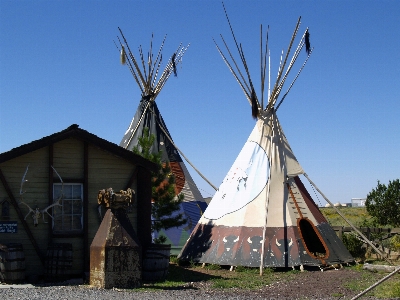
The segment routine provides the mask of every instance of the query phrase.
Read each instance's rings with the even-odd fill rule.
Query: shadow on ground
[[[201,281],[203,282],[215,279],[220,279],[223,277],[204,273],[204,272],[195,271],[195,270],[174,264],[170,264],[167,277],[165,282],[144,282],[144,287],[149,287],[153,289],[174,290],[191,289],[195,289],[191,283],[199,282]],[[183,285],[175,286],[174,287],[174,283],[184,283]]]

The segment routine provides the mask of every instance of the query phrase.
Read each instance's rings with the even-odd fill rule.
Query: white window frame
[[[54,234],[77,233],[83,232],[83,183],[63,183],[63,196],[60,203],[63,206],[54,206],[53,209],[52,229]],[[60,196],[60,192],[62,183],[53,183],[53,202],[57,200]],[[78,214],[74,209],[74,203],[80,200],[80,210]],[[56,227],[56,222],[61,218],[61,229]],[[71,186],[71,195],[66,195],[66,189]],[[66,218],[64,217],[70,217],[70,224],[65,224],[64,222]],[[66,212],[65,208],[68,204],[71,207],[70,212]],[[76,219],[79,219],[80,225],[76,224]],[[80,191],[76,187],[80,187]],[[75,218],[78,216],[80,218]]]

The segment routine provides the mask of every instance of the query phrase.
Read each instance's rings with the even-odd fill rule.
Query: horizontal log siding
[[[98,208],[97,199],[98,191],[102,189],[113,188],[114,192],[118,192],[124,188],[135,168],[133,164],[121,158],[111,155],[107,152],[92,146],[89,146],[88,153],[89,151],[89,172],[88,176],[89,184],[88,215],[89,213],[88,225],[89,229],[88,236],[90,245],[96,233],[101,221],[98,215],[97,206]],[[136,231],[137,227],[136,200],[133,206],[133,212],[128,214],[133,226]],[[136,180],[131,188],[136,191]]]
[[[62,178],[66,180],[83,180],[84,172],[84,143],[75,139],[71,138],[59,142],[53,145],[53,165]]]
[[[42,209],[48,206],[48,171],[47,167],[48,157],[48,148],[43,148],[30,153],[2,163],[0,165],[2,171],[15,199],[19,202],[20,198],[19,195],[22,177],[29,163],[29,169],[25,179],[29,180],[23,185],[23,191],[26,191],[23,197],[25,202],[33,209],[37,207]],[[4,244],[13,243],[19,243],[23,245],[26,267],[26,275],[39,274],[43,273],[43,267],[29,238],[23,227],[13,206],[10,204],[10,218],[7,220],[0,219],[2,221],[17,221],[18,225],[18,231],[16,234],[12,233],[0,233],[0,243]],[[29,227],[41,251],[42,255],[45,255],[48,242],[48,227],[51,223],[51,219],[46,213],[45,221],[50,223],[43,223],[43,217],[40,218],[38,226],[34,228],[32,214],[30,214],[26,219]],[[2,184],[0,184],[0,200],[8,199],[10,201]],[[20,207],[24,218],[29,211],[25,205],[21,204]]]

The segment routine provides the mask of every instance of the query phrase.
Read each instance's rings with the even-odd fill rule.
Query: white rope
[[[176,145],[166,131],[158,121],[159,120],[156,120],[158,125],[160,126],[160,128],[171,143],[184,158],[192,167],[208,184],[216,190],[218,189],[201,173],[188,159],[183,153]],[[153,111],[152,113],[154,113]]]
[[[311,185],[313,185],[315,188],[326,201],[334,208],[337,212],[353,229],[355,231],[363,238],[365,242],[367,242],[383,259],[384,257],[384,255],[382,253],[374,244],[354,226],[340,211],[337,207],[335,207],[333,203],[325,196],[311,180],[306,173],[303,173],[303,175],[307,178]]]

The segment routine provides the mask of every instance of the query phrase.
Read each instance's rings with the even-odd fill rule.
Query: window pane
[[[66,214],[72,214],[72,201],[70,200],[64,200],[63,203],[63,213]]]
[[[64,199],[71,199],[72,197],[72,185],[68,185],[64,184],[63,191]]]
[[[57,205],[53,207],[53,217],[57,218],[58,217],[62,214],[62,206],[59,206]],[[63,202],[62,200],[61,205]]]
[[[81,199],[81,185],[74,185],[73,188],[73,196],[70,198],[75,199]]]
[[[72,230],[81,230],[82,228],[81,216],[73,216],[73,219]]]
[[[54,194],[53,199],[58,199],[61,195],[61,187],[63,187],[59,184],[55,184],[54,187],[53,196]],[[64,190],[63,193],[64,195]]]
[[[74,203],[73,204],[73,208],[72,212],[74,215],[77,214],[81,215],[82,213],[82,201],[80,200],[75,200],[70,202]]]
[[[63,218],[63,228],[61,229],[68,231],[72,229],[71,222],[72,224],[72,217],[69,215],[64,215]]]

